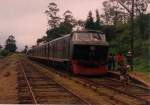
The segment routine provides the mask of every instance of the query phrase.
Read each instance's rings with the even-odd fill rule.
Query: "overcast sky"
[[[11,34],[15,36],[17,43],[18,48],[19,50],[24,48],[25,44],[26,45],[30,46],[35,44],[38,37],[39,38],[46,34],[45,33],[47,28],[47,18],[44,12],[47,9],[48,3],[53,2],[57,3],[59,8],[60,8],[60,14],[61,14],[66,10],[68,9],[71,10],[75,18],[81,19],[85,19],[86,18],[89,11],[90,10],[94,11],[93,12],[97,9],[99,9],[100,13],[102,12],[102,2],[105,0],[0,0],[0,44],[4,45],[5,41],[8,37]]]
[[[16,39],[18,48],[20,49],[24,48],[25,45],[29,45],[30,46],[36,43],[36,39],[41,37],[46,34],[45,33],[47,28],[47,18],[44,12],[47,9],[48,3],[52,2],[56,2],[57,3],[59,8],[60,8],[60,14],[64,12],[64,11],[68,9],[71,10],[76,18],[83,19],[87,16],[89,10],[93,10],[94,11],[98,8],[101,12],[102,2],[104,0],[0,0],[0,44],[4,45],[5,41],[10,34],[14,35]]]

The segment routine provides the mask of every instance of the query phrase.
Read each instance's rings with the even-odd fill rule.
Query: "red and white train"
[[[106,73],[108,69],[107,66],[108,45],[108,43],[106,40],[105,35],[100,32],[94,31],[77,31],[59,38],[53,40],[48,42],[45,44],[34,48],[29,50],[27,54],[30,58],[38,59],[43,60],[50,63],[50,64],[55,65],[62,66],[69,70],[74,74],[79,75],[77,74],[84,75],[101,75]]]

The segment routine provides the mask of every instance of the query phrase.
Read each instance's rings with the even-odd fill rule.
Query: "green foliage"
[[[16,45],[17,44],[7,44],[5,47],[5,49],[11,52],[15,52],[17,48]]]
[[[114,0],[106,0],[103,2],[103,6],[104,14],[101,15],[104,21],[104,23],[109,24],[117,24],[118,22],[125,23],[131,16],[132,4],[132,0],[118,0],[120,1]],[[148,7],[148,5],[150,2],[147,2],[150,0],[136,0],[134,3],[134,15],[136,16],[140,16],[146,13],[146,11]]]
[[[16,43],[14,36],[10,35],[6,41],[5,49],[9,51],[10,52],[15,52],[17,48]]]
[[[149,18],[150,14],[146,14],[141,17],[141,16],[135,18],[134,29],[135,30],[134,37],[134,69],[139,71],[142,70],[147,72],[148,70],[149,72],[149,67],[150,67],[148,63],[149,63],[149,48],[150,44],[149,33]],[[118,24],[115,26],[105,26],[105,28],[103,27],[104,32],[106,32],[108,41],[109,41],[110,45],[110,52],[116,53],[120,51],[125,54],[126,54],[129,48],[131,48],[131,35],[130,33],[131,29],[130,20],[128,23],[124,24]]]
[[[48,31],[47,29],[46,35],[47,33],[48,40],[52,40],[56,38],[61,37],[63,35],[65,35],[71,33],[73,28],[75,25],[75,21],[73,17],[72,12],[68,10],[64,12],[63,17],[64,18],[57,17],[60,19],[58,20],[54,20],[56,19],[52,17],[56,17],[57,14],[59,10],[57,6],[58,5],[54,3],[50,3],[48,7],[50,9],[46,11],[46,15],[47,13],[50,19],[48,21],[51,23],[49,24],[50,28]],[[61,22],[60,20],[61,18]]]
[[[52,28],[52,29],[57,27],[59,23],[61,18],[58,16],[59,9],[56,3],[52,2],[50,4],[49,2],[48,8],[49,9],[44,12],[47,14],[47,15],[49,19],[48,22],[50,28]]]
[[[101,25],[100,16],[98,10],[96,10],[96,21],[94,21],[94,19],[92,15],[92,13],[90,10],[87,18],[87,19],[85,23],[85,29],[90,30],[101,30],[102,26]]]
[[[7,50],[3,49],[1,50],[0,51],[0,56],[5,57],[9,54],[9,51]]]
[[[96,19],[95,26],[95,30],[100,30],[101,29],[101,25],[100,16],[98,10],[96,10]]]
[[[136,21],[135,25],[138,27],[136,27],[138,32],[140,33],[138,34],[142,34],[138,36],[143,39],[144,39],[144,40],[149,38],[150,29],[149,31],[150,24],[149,17],[150,19],[150,14],[142,14],[144,15],[139,15],[141,16],[137,17],[135,21]]]
[[[89,11],[88,17],[85,24],[85,28],[89,30],[94,30],[95,28],[94,20],[92,14],[92,13],[93,12]]]
[[[63,36],[61,35],[65,35],[68,34],[72,32],[73,25],[71,25],[71,24],[66,22],[62,22],[59,27],[57,27],[53,29],[48,30],[46,33],[48,37],[49,40],[53,40],[53,39]]]
[[[47,30],[46,34],[47,34],[49,40],[52,40],[61,36],[61,32],[60,28],[53,28],[55,29]]]
[[[134,67],[135,69],[134,70],[142,72],[150,72],[150,66],[148,61],[144,59],[140,58],[142,57],[138,57],[134,59]]]

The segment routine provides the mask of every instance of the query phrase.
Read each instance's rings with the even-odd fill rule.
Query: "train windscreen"
[[[90,33],[86,32],[88,33],[75,33],[73,36],[73,40],[76,41],[106,41],[105,36],[104,34],[98,33]]]
[[[93,46],[89,45],[76,45],[75,44],[74,49],[73,59],[84,60],[88,60],[97,61],[101,62],[106,61],[107,57],[108,50],[108,46],[104,46],[96,45],[98,46],[94,45],[95,46],[91,45]]]

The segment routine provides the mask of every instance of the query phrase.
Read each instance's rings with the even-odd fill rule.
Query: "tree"
[[[85,29],[92,30],[96,29],[95,28],[94,20],[92,16],[92,12],[90,10],[87,18],[87,19],[85,23]]]
[[[1,44],[0,46],[0,50],[3,48]]]
[[[49,27],[50,29],[54,29],[55,28],[59,25],[60,21],[61,18],[58,16],[59,8],[58,8],[56,3],[52,2],[50,4],[49,2],[48,8],[49,9],[44,12],[47,14],[47,15],[49,19],[48,21]]]
[[[135,6],[134,11],[134,15],[137,16],[141,15],[145,13],[149,3],[150,3],[149,0],[133,0],[135,1],[134,4],[134,8]],[[129,13],[131,13],[132,5],[132,0],[122,0],[119,2],[120,1],[116,1],[120,3],[118,4],[121,4],[122,7],[126,9]]]
[[[104,11],[104,15],[103,13],[102,16],[104,20],[105,23],[108,24],[117,24],[119,22],[123,23],[127,23],[127,22],[132,14],[132,0],[107,0],[103,2]],[[136,0],[134,3],[134,16],[137,16],[142,15],[146,12],[148,5],[149,1],[148,3],[148,0]]]
[[[73,28],[74,31],[80,31],[85,29],[85,21],[83,20],[75,20],[75,26]]]
[[[63,35],[64,35],[68,34],[72,32],[73,28],[76,24],[76,22],[71,11],[70,10],[66,10],[63,15],[63,19],[62,17],[61,21],[57,26],[57,27],[52,28],[48,30],[47,30],[46,34],[47,34],[49,40],[53,40],[54,39],[62,36]]]
[[[59,29],[59,27],[55,27],[57,28],[51,29],[46,31],[47,36],[49,41],[59,37],[61,37],[60,27]]]
[[[104,14],[101,15],[101,16],[103,19],[105,24],[111,24],[116,25],[118,23],[126,23],[128,19],[129,15],[125,10],[126,9],[122,8],[123,7],[118,4],[120,3],[118,3],[114,0],[106,0],[108,1],[104,1],[103,4],[104,10]]]
[[[95,30],[100,30],[101,29],[101,25],[100,16],[98,10],[96,10],[96,19],[95,26]]]
[[[63,15],[64,19],[60,24],[59,29],[60,29],[60,33],[63,35],[64,34],[68,34],[72,32],[72,30],[76,23],[75,24],[75,19],[74,19],[71,11],[67,10],[68,11],[65,11]]]
[[[36,43],[37,41],[37,46],[38,46],[42,43],[43,44],[47,42],[48,42],[48,40],[47,36],[43,36],[42,38],[37,39]]]
[[[10,35],[6,41],[5,49],[11,52],[15,52],[17,48],[16,45],[16,41],[14,37],[15,36]]]
[[[70,24],[74,25],[74,20],[75,22],[72,12],[70,10],[66,10],[63,15],[64,19],[64,22],[70,23]]]

